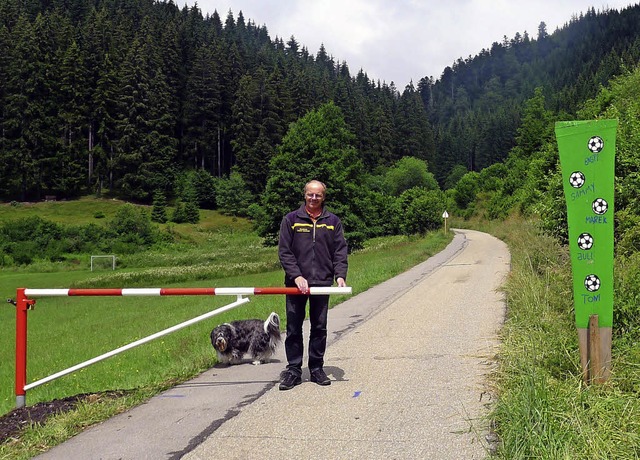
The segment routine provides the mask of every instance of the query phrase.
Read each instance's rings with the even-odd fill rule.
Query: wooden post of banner
[[[589,380],[591,384],[602,383],[602,368],[600,352],[600,339],[598,315],[591,315],[589,319],[589,339],[588,343],[589,357]]]
[[[599,328],[599,322],[598,315],[591,315],[589,319],[589,324],[587,329],[579,329],[578,333],[580,345],[580,353],[583,375],[584,384],[601,384],[606,382],[610,376],[612,328]]]

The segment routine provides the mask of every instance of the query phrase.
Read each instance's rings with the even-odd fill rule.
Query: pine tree
[[[432,164],[435,151],[433,134],[430,126],[426,118],[426,113],[419,94],[415,89],[411,82],[406,88],[400,99],[395,119],[396,121],[395,129],[396,135],[396,155],[398,159],[404,156],[412,156],[426,161]]]
[[[108,181],[109,190],[114,190],[113,174],[115,162],[114,158],[120,133],[117,129],[117,120],[120,116],[117,91],[119,86],[117,78],[118,78],[109,54],[107,54],[101,67],[102,71],[91,99],[91,107],[92,131],[95,135],[90,152],[91,163],[93,167],[91,176],[95,177],[96,191],[100,194],[104,181]]]
[[[87,153],[88,113],[88,108],[87,104],[89,91],[86,85],[88,81],[83,60],[80,49],[74,40],[66,52],[60,67],[59,111],[60,125],[62,129],[61,136],[63,142],[61,154],[63,158],[58,185],[59,189],[67,194],[78,195],[85,184],[91,183],[92,165]]]
[[[159,42],[159,47],[161,51],[161,67],[166,83],[166,92],[169,121],[173,126],[177,126],[178,122],[181,101],[184,97],[183,90],[185,78],[185,73],[180,65],[182,59],[176,21],[167,20],[164,24]],[[173,135],[173,131],[169,134]]]
[[[392,162],[393,148],[393,122],[390,112],[379,106],[373,109],[373,111],[370,115],[371,119],[372,132],[371,137],[371,142],[368,148],[363,150],[363,159],[365,166],[371,170],[380,165],[388,165]]]
[[[166,206],[167,206],[166,198],[163,192],[157,190],[154,194],[151,216],[151,221],[159,223],[166,223],[168,219],[167,216]]]
[[[255,176],[260,174],[266,163],[262,163],[262,169],[260,163],[260,158],[255,157],[257,153],[254,148],[259,134],[262,120],[259,103],[261,99],[261,87],[264,83],[265,73],[261,69],[255,78],[247,74],[241,78],[235,102],[233,106],[233,118],[232,130],[233,138],[232,145],[237,163],[238,172],[244,177],[248,184],[255,185],[258,181]]]
[[[218,68],[214,59],[214,51],[211,45],[206,44],[196,49],[194,61],[187,80],[187,94],[185,104],[186,133],[184,139],[184,148],[189,164],[209,171],[213,174],[219,173],[218,168],[218,134],[220,126],[221,104],[220,87],[218,83]]]
[[[175,204],[174,210],[172,214],[171,221],[175,223],[183,223],[187,222],[187,218],[185,209],[185,205],[182,201],[178,200]]]
[[[242,77],[233,110],[233,129],[234,139],[232,143],[237,161],[237,169],[254,195],[262,194],[269,172],[269,163],[273,155],[275,146],[280,143],[285,130],[284,122],[289,118],[284,102],[289,98],[287,92],[281,85],[280,73],[276,70],[271,74],[267,75],[266,69],[260,68],[253,77],[249,75]]]
[[[232,170],[228,178],[218,179],[216,185],[216,196],[219,210],[224,214],[242,217],[247,216],[249,205],[253,202],[251,194],[248,190],[245,182],[241,176],[237,171]]]
[[[143,134],[148,127],[146,122],[148,108],[147,103],[149,98],[150,72],[148,67],[145,53],[139,37],[136,37],[131,46],[129,53],[120,70],[118,78],[119,87],[117,93],[118,118],[116,122],[116,130],[120,133],[115,155],[112,166],[117,188],[122,189],[127,196],[136,199],[146,199],[146,194],[141,185],[142,178],[138,174],[144,163],[141,147],[143,143]]]
[[[542,145],[550,140],[553,136],[552,114],[545,108],[545,99],[541,88],[537,88],[533,97],[526,102],[520,127],[517,132],[516,139],[519,151],[526,157],[530,156],[541,149]]]
[[[12,44],[7,72],[6,95],[3,108],[3,128],[4,144],[2,161],[4,184],[10,195],[23,201],[29,198],[39,198],[42,189],[40,165],[43,154],[44,141],[41,128],[45,126],[46,109],[42,97],[48,95],[45,82],[46,66],[40,54],[34,27],[25,16],[20,16],[11,34],[10,40]]]
[[[189,223],[195,224],[199,223],[200,219],[200,214],[198,206],[194,198],[185,203],[184,212],[185,210],[185,221]]]
[[[9,89],[8,83],[9,75],[9,64],[11,57],[10,33],[4,24],[0,24],[0,178],[8,178],[10,173],[10,169],[12,162],[8,155],[9,147],[6,131],[6,126],[8,114],[7,109]],[[0,196],[10,196],[10,186],[4,180],[0,180]]]
[[[99,131],[104,133],[106,123],[113,119],[107,113],[112,104],[111,102],[106,102],[106,95],[100,94],[113,89],[107,89],[107,83],[114,75],[113,65],[108,54],[111,41],[112,22],[105,8],[99,10],[91,9],[82,31],[82,40],[80,44],[85,65],[86,84],[88,91],[86,103],[88,112],[87,131],[88,166],[87,181],[90,188],[95,186],[96,192],[100,195],[103,181],[107,178],[106,153],[111,150],[100,137]]]
[[[189,181],[184,183],[180,195],[180,200],[184,205],[184,222],[196,224],[200,221],[200,216],[198,202],[198,195],[193,182]]]
[[[169,109],[171,100],[166,79],[163,73],[157,49],[148,30],[150,25],[146,19],[139,35],[133,42],[127,58],[123,64],[120,82],[121,88],[119,100],[120,118],[117,123],[117,127],[122,133],[118,143],[117,155],[115,159],[115,171],[119,181],[119,185],[127,196],[139,200],[149,200],[151,191],[156,189],[169,190],[175,177],[174,161],[177,151],[175,137],[172,136],[174,127]]]

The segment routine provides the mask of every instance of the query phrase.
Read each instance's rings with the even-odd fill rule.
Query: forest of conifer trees
[[[148,202],[157,189],[173,197],[176,178],[185,168],[201,169],[216,177],[226,176],[234,165],[253,192],[260,192],[266,183],[269,159],[290,123],[324,102],[335,101],[344,111],[347,121],[358,137],[358,148],[370,168],[387,165],[407,154],[428,160],[434,151],[432,136],[417,90],[408,87],[401,97],[392,86],[371,82],[363,71],[352,79],[346,63],[336,63],[323,47],[314,55],[291,38],[286,43],[280,38],[270,39],[266,28],[247,22],[240,11],[235,18],[230,10],[223,24],[217,12],[205,17],[197,7],[179,9],[174,3],[146,0],[124,1],[24,2],[1,0],[0,7],[0,96],[2,103],[0,149],[1,164],[0,199],[37,200],[49,195],[72,197],[89,192],[111,192],[127,199]]]
[[[595,95],[601,85],[640,59],[639,6],[622,10],[589,11],[550,34],[542,22],[534,39],[526,31],[480,51],[475,57],[459,58],[436,79],[427,76],[399,91],[392,82],[371,81],[363,68],[353,76],[346,62],[336,62],[328,49],[309,50],[292,38],[270,37],[268,29],[229,11],[223,21],[218,12],[204,16],[197,6],[180,8],[172,1],[134,0],[0,0],[0,200],[40,200],[49,195],[67,199],[90,193],[105,194],[149,204],[157,191],[171,199],[179,197],[181,176],[194,170],[216,177],[228,177],[233,167],[253,196],[264,192],[270,174],[269,164],[291,123],[329,101],[340,108],[362,163],[370,174],[381,174],[404,156],[424,160],[442,188],[450,188],[466,171],[478,171],[504,160],[515,145],[524,103],[540,88],[551,111],[572,115],[581,102]]]

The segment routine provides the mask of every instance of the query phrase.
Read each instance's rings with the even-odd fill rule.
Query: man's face
[[[306,205],[309,209],[313,210],[317,210],[321,207],[324,200],[324,189],[321,184],[311,183],[306,187],[305,194],[305,199]]]

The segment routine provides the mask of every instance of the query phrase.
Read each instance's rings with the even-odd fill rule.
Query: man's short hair
[[[320,184],[323,188],[323,192],[326,196],[326,192],[327,188],[326,185],[322,182],[318,180],[311,180],[305,184],[303,191],[303,193],[306,193],[307,189],[308,186],[313,183],[316,183]]]

